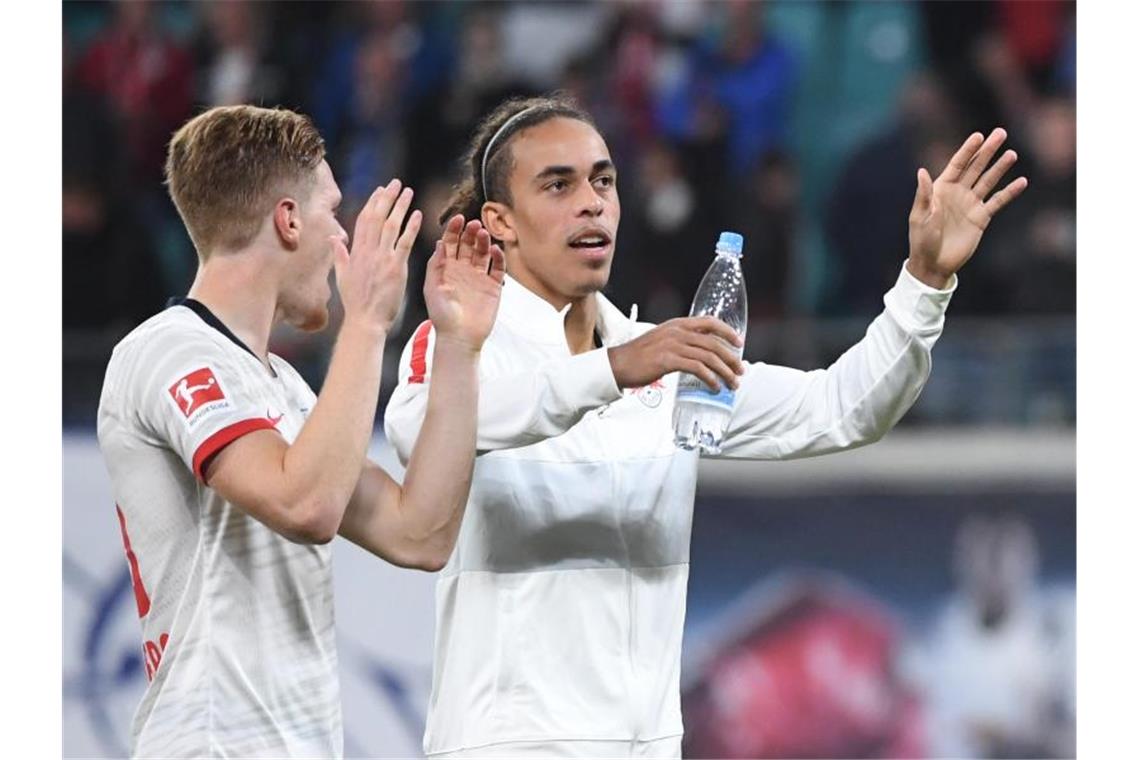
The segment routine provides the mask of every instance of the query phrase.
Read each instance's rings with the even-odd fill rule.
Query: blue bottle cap
[[[743,236],[737,233],[728,231],[725,231],[720,233],[716,248],[720,252],[726,252],[741,256],[743,247]]]

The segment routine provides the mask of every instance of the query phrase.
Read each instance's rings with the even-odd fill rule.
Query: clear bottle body
[[[703,381],[688,373],[680,373],[673,413],[674,440],[677,446],[690,450],[699,448],[703,454],[719,454],[735,400],[735,392],[722,382],[718,391],[712,391]],[[739,254],[723,250],[718,246],[716,257],[700,283],[690,312],[691,316],[714,316],[725,322],[744,339],[747,325],[747,300]],[[739,357],[743,350],[734,348]]]

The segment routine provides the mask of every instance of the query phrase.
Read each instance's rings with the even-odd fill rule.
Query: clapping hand
[[[504,256],[499,246],[490,242],[490,236],[477,219],[464,224],[463,215],[456,215],[449,220],[428,264],[425,280],[424,293],[429,315],[439,337],[461,341],[473,350],[478,351],[494,325],[505,275]]]

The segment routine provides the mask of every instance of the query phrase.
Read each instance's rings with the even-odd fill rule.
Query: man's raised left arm
[[[428,310],[438,330],[434,351],[435,378],[431,387],[424,420],[411,453],[402,486],[376,464],[367,461],[340,526],[340,534],[361,547],[397,565],[434,571],[443,567],[455,546],[472,479],[479,390],[478,365],[481,349],[494,324],[505,274],[503,254],[477,222],[467,226],[454,251],[439,243],[427,266],[424,293]]]
[[[916,400],[931,370],[931,351],[942,330],[944,314],[957,283],[957,272],[972,257],[992,217],[1025,189],[1028,181],[1021,176],[994,193],[996,186],[1018,157],[1011,149],[993,161],[1007,134],[999,127],[987,139],[977,132],[967,139],[935,181],[924,168],[918,170],[916,195],[909,219],[909,255],[894,287],[884,297],[885,309],[871,324],[864,338],[827,368],[808,372],[760,363],[747,364],[720,456],[761,459],[792,459],[853,448],[877,441],[894,426]]]

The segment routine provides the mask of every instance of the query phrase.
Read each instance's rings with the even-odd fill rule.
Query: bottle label
[[[679,388],[677,392],[677,402],[684,401],[717,407],[729,411],[733,408],[735,397],[735,391],[722,384],[719,391],[714,393],[702,384],[700,388]]]

